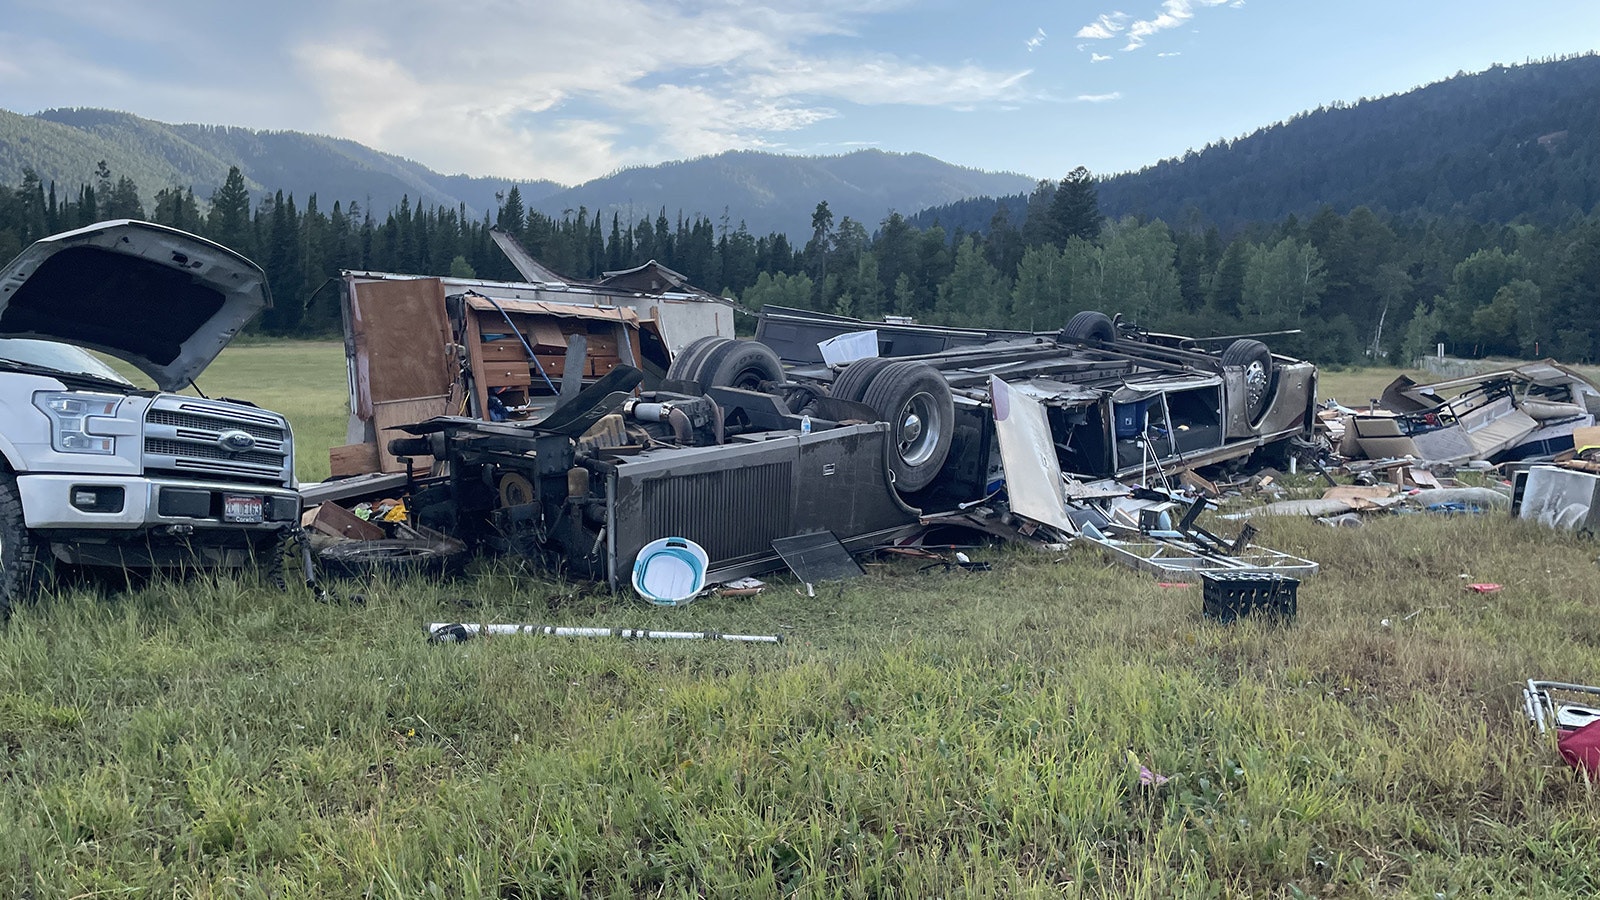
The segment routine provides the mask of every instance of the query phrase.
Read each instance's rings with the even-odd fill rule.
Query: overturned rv
[[[1124,328],[1100,313],[1080,313],[1060,332],[1044,334],[887,325],[771,307],[762,314],[755,341],[706,334],[684,345],[657,381],[633,364],[619,363],[583,390],[556,390],[547,416],[497,423],[480,414],[442,415],[400,426],[410,436],[388,442],[385,450],[408,465],[430,458],[445,464],[415,490],[412,507],[422,524],[496,550],[544,558],[548,564],[619,586],[645,544],[667,535],[690,539],[706,550],[711,581],[781,567],[773,542],[794,535],[830,532],[848,549],[861,549],[918,529],[924,515],[998,497],[1011,475],[1002,457],[996,382],[1045,410],[1033,454],[1054,462],[1053,473],[1029,489],[1064,505],[1066,481],[1148,477],[1266,454],[1285,454],[1310,435],[1317,372],[1306,362],[1272,355],[1260,341],[1240,337],[1213,351],[1194,340]],[[583,347],[574,345],[564,359],[567,366],[586,366]],[[536,343],[523,334],[514,336],[531,359]],[[1070,534],[1065,517],[1039,516]]]
[[[899,490],[937,508],[986,496],[1000,487],[1004,476],[995,435],[991,377],[1042,403],[1048,411],[1049,437],[1062,472],[1078,480],[1139,478],[1220,464],[1257,454],[1281,459],[1313,435],[1316,368],[1309,362],[1273,355],[1264,343],[1247,336],[1203,341],[1126,327],[1100,312],[1079,312],[1058,332],[1040,334],[866,322],[770,306],[762,312],[755,339],[782,361],[784,380],[838,400],[864,403],[891,426],[897,451],[894,467]],[[856,344],[863,355],[841,366],[829,365],[822,348],[854,335],[870,335]],[[680,376],[696,381],[727,376],[692,355],[682,363]],[[942,386],[916,376],[936,376]]]

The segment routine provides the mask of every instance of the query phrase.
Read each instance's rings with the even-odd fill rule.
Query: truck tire
[[[1094,311],[1082,311],[1075,314],[1058,334],[1058,338],[1065,341],[1080,342],[1098,341],[1107,344],[1115,343],[1116,329],[1111,319],[1102,312]]]
[[[1252,339],[1238,339],[1229,344],[1222,354],[1221,360],[1223,367],[1240,367],[1244,369],[1246,391],[1245,406],[1247,416],[1253,422],[1260,418],[1269,405],[1273,386],[1271,354],[1264,343]]]
[[[669,380],[696,381],[695,375],[706,356],[732,338],[706,336],[695,339],[688,344],[677,354],[673,358],[666,372],[665,378]]]
[[[691,343],[669,369],[667,379],[689,381],[697,384],[703,393],[713,387],[729,387],[759,391],[762,382],[781,383],[785,380],[781,362],[773,350],[758,341],[727,338],[701,338]]]
[[[51,557],[38,538],[26,528],[22,505],[14,477],[0,474],[0,622],[8,618],[13,604],[30,598],[47,579],[51,571]]]
[[[707,387],[728,387],[758,391],[763,383],[783,384],[785,377],[781,362],[775,351],[756,340],[731,340],[707,355],[702,365],[702,382]]]
[[[874,357],[857,360],[851,363],[835,378],[829,395],[837,399],[851,401],[860,401],[864,393],[878,372],[891,363],[892,359]]]
[[[942,468],[950,449],[955,423],[954,406],[948,383],[939,371],[926,363],[897,360],[879,369],[860,400],[878,412],[882,420],[890,424],[891,451],[890,466],[896,488],[902,493],[911,493],[931,485]]]

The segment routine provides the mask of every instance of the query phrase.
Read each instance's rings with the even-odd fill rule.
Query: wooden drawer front
[[[528,362],[498,362],[484,364],[483,371],[484,384],[488,387],[528,386],[530,382],[530,368]]]
[[[527,351],[518,340],[512,339],[484,342],[479,345],[479,358],[486,366],[493,363],[512,362],[527,362]]]

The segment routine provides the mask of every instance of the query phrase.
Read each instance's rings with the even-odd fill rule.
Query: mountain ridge
[[[830,156],[793,156],[741,150],[620,170],[579,185],[436,172],[414,161],[329,135],[196,124],[172,125],[109,109],[58,109],[27,116],[0,109],[0,182],[19,184],[25,167],[69,189],[92,181],[98,160],[107,160],[114,176],[129,175],[147,200],[162,188],[191,187],[203,203],[222,182],[230,165],[239,165],[256,200],[279,189],[303,201],[314,192],[323,208],[352,200],[379,217],[398,207],[403,196],[416,206],[464,206],[473,218],[491,214],[513,185],[526,208],[556,218],[583,208],[591,219],[704,218],[733,227],[743,221],[754,235],[781,231],[803,244],[817,203],[827,201],[836,223],[848,217],[873,230],[893,211],[924,228],[937,221],[949,231],[985,232],[1002,203],[1019,222],[1036,182],[1028,176],[956,166],[924,153],[867,149]],[[1600,208],[1600,56],[1590,53],[1455,76],[1394,94],[1319,107],[1236,137],[1096,181],[1100,206],[1106,215],[1161,219],[1178,228],[1215,224],[1226,233],[1330,207],[1342,213],[1359,206],[1402,218],[1453,216],[1489,223],[1555,221],[1588,215]]]
[[[1590,53],[1513,66],[1496,65],[1477,73],[1463,73],[1402,92],[1311,109],[1236,138],[1224,139],[1138,169],[1101,178],[1096,182],[1101,210],[1110,216],[1134,215],[1182,228],[1199,221],[1231,233],[1250,225],[1313,215],[1325,205],[1342,214],[1360,206],[1400,218],[1455,217],[1488,223],[1508,223],[1526,219],[1548,223],[1593,214],[1600,205],[1600,56]],[[1002,202],[1016,218],[1026,207],[1026,195],[969,199],[919,213],[913,223],[982,232]]]
[[[624,169],[580,185],[566,186],[549,181],[438,173],[415,161],[341,138],[304,132],[259,130],[235,126],[160,122],[123,111],[67,107],[26,115],[0,109],[0,181],[19,184],[26,168],[65,187],[91,182],[98,161],[107,160],[114,176],[129,176],[148,202],[156,191],[175,186],[191,188],[202,202],[224,182],[229,167],[237,164],[256,200],[279,190],[303,200],[314,193],[323,207],[355,201],[376,215],[384,215],[406,198],[415,206],[465,207],[474,218],[493,212],[511,187],[516,185],[526,207],[556,217],[583,206],[594,216],[632,211],[630,224],[642,216],[668,215],[744,221],[753,233],[810,231],[810,217],[818,201],[827,200],[836,217],[851,216],[872,228],[891,209],[910,214],[923,207],[971,196],[1002,193],[1031,184],[1033,179],[1012,173],[992,173],[946,163],[926,154],[862,150],[835,156],[810,157],[740,151]]]

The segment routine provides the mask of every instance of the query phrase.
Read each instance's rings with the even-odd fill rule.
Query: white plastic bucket
[[[862,359],[878,357],[878,332],[874,329],[841,334],[818,343],[818,347],[825,363],[830,366],[839,366]]]
[[[639,551],[633,570],[632,585],[641,597],[657,605],[674,606],[687,603],[704,588],[709,559],[705,550],[693,541],[679,537],[666,537],[651,542]]]

